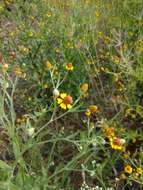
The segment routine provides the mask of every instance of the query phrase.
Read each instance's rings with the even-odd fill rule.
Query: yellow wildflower
[[[116,138],[118,137],[114,137],[109,139],[111,147],[113,148],[111,149],[118,150],[123,150],[123,144],[125,143],[124,139]]]
[[[72,103],[73,101],[71,96],[69,95],[66,94],[68,93],[61,93],[59,97],[58,99],[57,97],[57,101],[61,108],[66,110],[67,109],[71,109],[72,107]]]
[[[97,112],[98,108],[96,105],[90,105],[88,109],[89,109],[91,113],[93,113]]]
[[[115,136],[115,129],[112,127],[109,127],[105,128],[105,133],[108,138],[116,137]]]
[[[143,169],[141,167],[137,167],[139,168],[136,168],[136,171],[138,175],[141,175],[143,173]]]
[[[52,70],[53,66],[47,59],[47,62],[46,60],[44,64],[46,68],[46,69],[50,70],[51,68]]]
[[[53,13],[49,12],[45,15],[49,18],[53,15],[51,14]]]
[[[25,54],[28,54],[30,50],[28,49],[30,48],[23,47],[19,49],[21,50],[20,51]]]
[[[86,110],[85,114],[86,116],[90,116],[92,114],[97,112],[98,111],[98,107],[95,105],[90,105]]]
[[[82,89],[80,90],[84,93],[86,93],[88,90],[88,83],[83,83],[80,88]]]
[[[126,165],[124,168],[124,172],[130,174],[133,172],[133,168],[129,165]]]
[[[74,67],[73,67],[72,63],[68,63],[67,65],[66,63],[66,70],[71,71],[72,71]]]
[[[15,67],[14,71],[15,75],[20,76],[18,77],[22,76],[22,71],[20,67],[18,66],[16,67]]]
[[[91,114],[90,110],[88,108],[85,113],[86,116],[90,116]]]

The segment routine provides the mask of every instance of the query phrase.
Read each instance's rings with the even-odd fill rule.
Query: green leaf
[[[0,169],[12,170],[10,169],[12,169],[11,166],[10,166],[5,162],[1,160],[0,161]]]

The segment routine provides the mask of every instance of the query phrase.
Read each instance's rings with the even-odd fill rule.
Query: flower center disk
[[[63,103],[67,105],[67,104],[71,104],[73,101],[71,96],[67,96],[63,99]]]

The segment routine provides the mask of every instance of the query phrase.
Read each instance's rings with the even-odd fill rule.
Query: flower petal
[[[61,93],[60,96],[63,100],[67,95],[66,93]]]
[[[61,108],[66,110],[67,109],[66,104],[62,103],[60,105]]]
[[[67,104],[67,108],[70,109],[72,108],[72,105],[71,104]]]
[[[57,98],[58,105],[59,103],[60,105],[63,101],[61,98]]]

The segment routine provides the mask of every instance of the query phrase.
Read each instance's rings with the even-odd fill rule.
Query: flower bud
[[[59,94],[59,90],[55,88],[53,91],[53,95],[56,99],[58,97],[60,93]]]
[[[34,134],[35,130],[36,129],[32,127],[28,129],[27,130],[28,136],[32,136]]]

